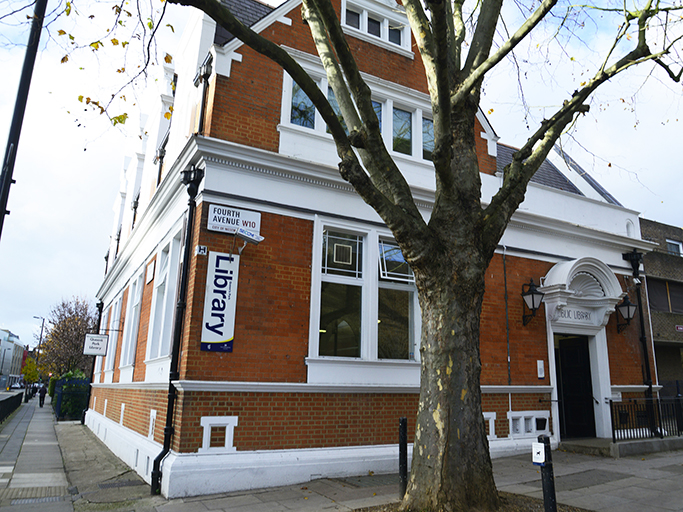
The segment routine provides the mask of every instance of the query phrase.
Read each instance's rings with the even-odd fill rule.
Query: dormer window
[[[389,41],[397,45],[401,46],[402,42],[402,28],[396,26],[392,26],[390,23],[388,37],[389,35]]]
[[[381,37],[381,30],[382,22],[378,20],[368,17],[368,26],[367,31],[368,33],[377,37]]]
[[[676,256],[683,256],[683,245],[681,242],[672,240],[667,240],[667,250],[668,254]]]
[[[349,26],[360,30],[361,16],[359,12],[354,11],[350,9],[346,9],[346,24]]]
[[[407,56],[413,57],[409,47],[410,39],[409,28],[406,19],[397,11],[380,7],[374,12],[361,7],[363,0],[359,0],[357,5],[347,3],[343,13],[342,25],[346,28],[351,28],[348,33],[353,36],[401,53],[405,50]]]

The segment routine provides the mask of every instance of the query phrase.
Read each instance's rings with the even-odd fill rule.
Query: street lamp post
[[[41,329],[39,340],[39,345],[38,343],[37,352],[36,363],[37,365],[40,355],[40,351],[42,343],[42,339],[44,330],[45,318],[41,316],[34,316],[33,318],[42,320]]]
[[[640,266],[643,260],[643,254],[634,249],[633,251],[622,255],[623,259],[631,264],[632,270],[633,281],[636,287],[637,305],[639,315],[640,327],[640,341],[643,353],[644,369],[644,382],[647,387],[645,394],[646,396],[646,408],[649,426],[652,435],[657,435],[655,423],[653,401],[653,387],[645,327],[641,291]]]
[[[38,366],[44,330],[45,318],[41,316],[34,316],[33,318],[41,320],[41,329],[39,338],[39,342],[38,346],[36,350],[36,368],[38,371],[38,375],[40,378],[40,371],[38,370]],[[29,394],[28,386],[26,386],[24,392],[24,402],[28,403],[30,397]]]

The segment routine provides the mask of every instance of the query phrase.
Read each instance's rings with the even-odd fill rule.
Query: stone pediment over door
[[[625,295],[614,272],[603,262],[594,258],[588,257],[555,264],[542,281],[541,291],[545,293],[544,301],[547,315],[553,325],[553,331],[592,334],[603,328],[607,323],[616,305]]]

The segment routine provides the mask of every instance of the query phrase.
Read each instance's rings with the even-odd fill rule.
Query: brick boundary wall
[[[408,438],[411,443],[414,435],[419,393],[382,394],[356,393],[216,392],[180,392],[175,413],[175,432],[172,449],[181,453],[196,453],[202,445],[203,431],[200,421],[203,416],[237,416],[239,422],[234,432],[234,446],[241,451],[320,448],[396,444],[398,437],[398,419],[404,416],[408,418]],[[96,399],[96,412],[104,414],[104,399],[108,400],[106,418],[119,423],[121,407],[125,403],[123,426],[147,438],[151,408],[157,410],[154,437],[155,442],[162,443],[167,395],[166,390],[124,390],[97,388],[92,392]],[[510,399],[508,394],[486,394],[482,396],[483,412],[496,412],[495,431],[497,438],[505,438],[509,435],[508,406]],[[512,394],[512,411],[549,411],[549,395],[545,393]],[[217,429],[212,435],[212,445],[219,446],[224,442],[224,429]]]

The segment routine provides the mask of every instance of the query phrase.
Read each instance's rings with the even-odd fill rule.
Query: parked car
[[[23,383],[17,382],[10,386],[10,389],[23,389],[24,387]]]

